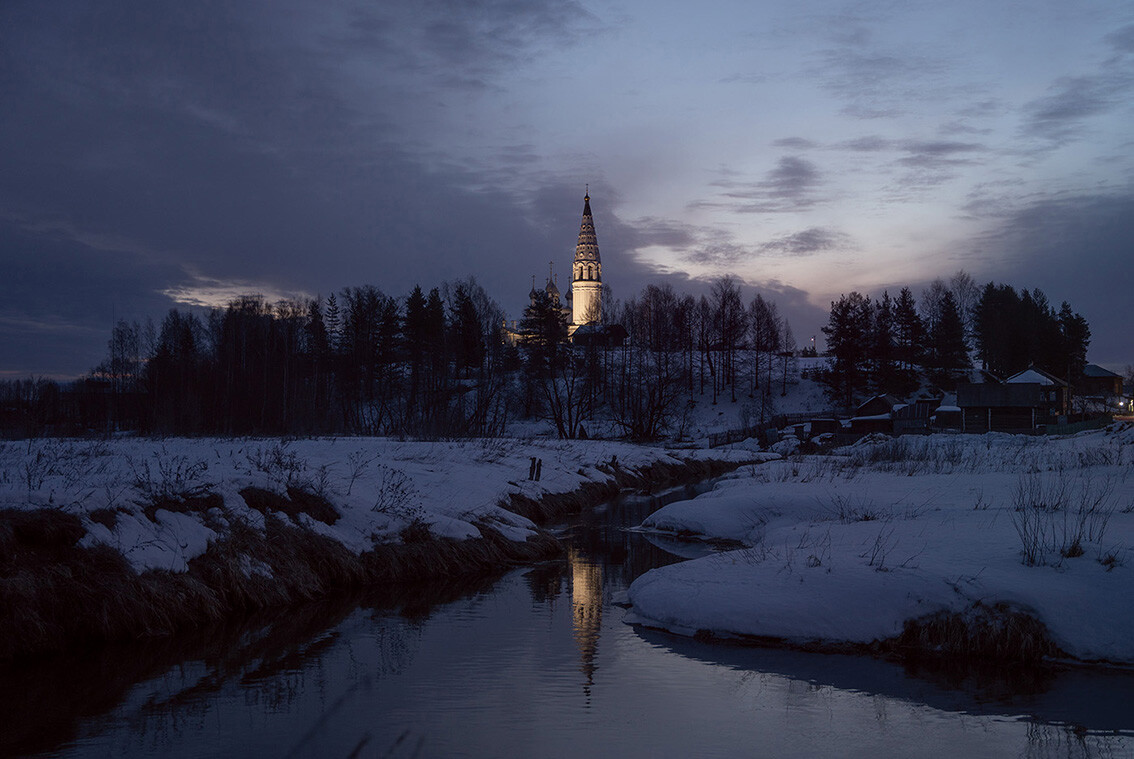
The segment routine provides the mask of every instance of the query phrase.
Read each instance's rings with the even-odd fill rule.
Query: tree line
[[[324,299],[270,303],[260,296],[245,296],[208,311],[173,308],[158,325],[120,320],[112,330],[105,361],[68,389],[46,380],[0,383],[5,418],[0,425],[21,434],[80,434],[129,430],[145,434],[228,435],[382,434],[421,437],[497,435],[516,417],[546,419],[563,439],[586,436],[602,423],[605,433],[650,440],[683,427],[691,400],[748,397],[760,416],[770,417],[775,379],[785,374],[795,343],[774,302],[758,294],[746,303],[738,280],[723,276],[701,297],[676,292],[672,287],[651,285],[623,303],[606,291],[596,339],[567,341],[567,316],[541,292],[525,311],[518,336],[506,337],[502,310],[472,278],[429,289],[417,287],[400,299],[371,286],[349,287]],[[626,339],[611,343],[603,330],[614,324],[625,328]]]
[[[714,404],[725,394],[733,402],[747,397],[746,408],[753,422],[770,419],[777,377],[784,376],[780,394],[786,393],[787,364],[795,358],[795,343],[789,323],[781,317],[774,302],[757,293],[746,304],[737,279],[725,275],[713,281],[709,295],[680,294],[670,285],[649,285],[625,302],[604,301],[598,339],[566,342],[567,317],[546,294],[537,291],[521,322],[524,411],[547,418],[562,438],[585,436],[590,423],[609,423],[617,434],[636,440],[656,439],[664,434],[683,434],[692,402],[702,397]],[[612,343],[601,338],[602,328],[617,325],[625,331],[625,339]]]
[[[724,275],[701,296],[680,293],[668,285],[649,285],[623,302],[605,292],[598,325],[569,342],[566,312],[537,290],[514,335],[507,335],[501,309],[473,278],[394,297],[373,286],[348,287],[323,299],[269,303],[261,296],[245,296],[208,311],[172,309],[159,324],[120,321],[112,330],[106,359],[86,377],[67,388],[43,379],[0,382],[0,425],[11,434],[82,434],[129,430],[145,434],[238,435],[375,434],[426,438],[499,435],[517,417],[547,420],[562,439],[610,433],[642,441],[684,432],[696,400],[741,402],[745,425],[771,422],[777,396],[785,395],[799,355],[792,331],[773,301],[757,292],[746,298],[739,281]],[[1056,311],[1041,291],[990,283],[982,289],[963,271],[946,281],[937,279],[916,299],[909,287],[873,298],[852,291],[832,303],[827,325],[828,368],[817,373],[834,405],[850,408],[869,395],[889,393],[906,398],[928,382],[947,389],[969,374],[974,362],[1003,377],[1034,365],[1074,382],[1082,373],[1090,337],[1088,323],[1065,302]]]
[[[1040,289],[1018,291],[1010,285],[990,282],[981,289],[964,270],[947,280],[937,279],[922,293],[920,304],[907,286],[893,299],[887,291],[874,300],[855,291],[832,302],[827,325],[823,327],[831,363],[819,376],[833,402],[850,409],[867,395],[888,393],[904,398],[918,389],[924,379],[947,390],[969,377],[975,361],[984,369],[1003,379],[1035,365],[1073,385],[1082,378],[1091,334],[1087,321],[1064,300],[1057,312]]]

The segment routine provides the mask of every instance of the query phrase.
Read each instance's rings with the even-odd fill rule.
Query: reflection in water
[[[602,623],[603,594],[602,569],[599,564],[590,562],[581,557],[577,549],[571,548],[568,552],[568,560],[571,570],[572,619],[574,638],[580,654],[580,670],[586,678],[584,691],[589,698],[596,668],[598,645]]]
[[[418,627],[434,608],[491,588],[492,578],[471,579],[401,586],[258,613],[246,618],[165,638],[115,645],[22,663],[0,671],[0,756],[30,754],[46,751],[89,737],[91,721],[114,709],[121,727],[158,745],[171,743],[200,726],[222,692],[238,688],[247,707],[272,712],[286,711],[308,687],[319,685],[310,679],[332,652],[343,645],[341,626],[350,616],[368,611],[374,653],[367,670],[376,677],[402,671],[412,659]]]
[[[56,756],[196,757],[203,755],[339,756],[832,755],[1095,757],[1130,755],[1134,748],[1134,673],[1081,670],[1035,673],[1003,668],[959,670],[899,664],[857,656],[821,655],[710,644],[627,626],[609,598],[651,567],[683,560],[667,545],[624,530],[658,507],[657,501],[629,499],[585,514],[564,528],[567,557],[493,579],[398,587],[378,595],[330,600],[170,639],[48,660],[0,673],[0,755],[50,752]]]

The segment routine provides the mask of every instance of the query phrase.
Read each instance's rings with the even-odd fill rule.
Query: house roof
[[[1083,373],[1084,377],[1107,378],[1121,378],[1121,375],[1106,369],[1098,365],[1089,363],[1084,366]]]
[[[858,408],[860,410],[868,406],[883,405],[888,409],[892,409],[900,403],[899,399],[890,394],[883,394],[874,396],[861,404]]]
[[[1037,383],[1044,386],[1067,386],[1066,382],[1043,370],[1033,366],[1028,369],[1006,379],[1005,382],[1010,384]]]

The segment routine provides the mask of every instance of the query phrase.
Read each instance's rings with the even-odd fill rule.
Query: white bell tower
[[[572,320],[570,333],[582,325],[599,323],[601,316],[601,264],[594,224],[590,207],[588,191],[584,198],[583,216],[575,252],[571,290]]]

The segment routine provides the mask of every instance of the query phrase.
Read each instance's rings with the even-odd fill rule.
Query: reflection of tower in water
[[[573,627],[573,635],[580,654],[580,670],[585,676],[584,691],[589,698],[590,687],[593,683],[602,618],[603,595],[601,566],[586,560],[575,548],[569,548],[568,559],[571,569],[571,588]]]

